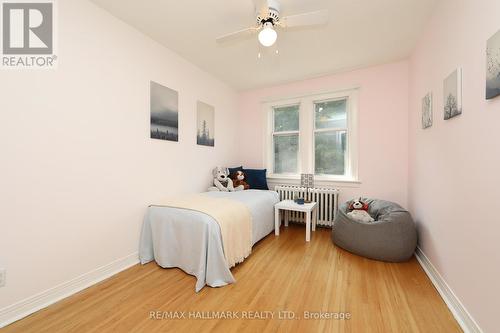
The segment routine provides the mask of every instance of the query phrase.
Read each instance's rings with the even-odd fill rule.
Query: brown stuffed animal
[[[241,185],[244,187],[244,191],[245,190],[249,189],[249,184],[245,181],[246,177],[246,176],[243,171],[237,171],[231,175],[231,177],[233,181],[234,187],[237,187]]]

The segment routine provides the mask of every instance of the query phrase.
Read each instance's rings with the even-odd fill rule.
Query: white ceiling
[[[92,0],[92,1],[204,70],[214,75],[236,89],[243,90],[302,79],[404,59],[410,55],[428,19],[437,0],[281,0],[282,16],[323,9],[329,9],[330,17],[329,25],[312,28],[279,31],[277,46],[280,55],[270,52],[259,60],[257,54],[266,50],[258,44],[256,36],[222,45],[215,43],[215,37],[254,25],[255,18],[252,0]]]

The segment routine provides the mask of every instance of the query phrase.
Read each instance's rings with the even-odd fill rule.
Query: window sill
[[[314,176],[314,182],[315,186],[320,186],[351,187],[359,187],[363,183],[359,180],[347,178],[343,178],[323,176]],[[275,183],[279,183],[287,185],[300,185],[300,175],[268,175],[267,178],[269,182]]]

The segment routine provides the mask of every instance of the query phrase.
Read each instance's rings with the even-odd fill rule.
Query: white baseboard
[[[84,274],[78,277],[16,303],[0,310],[0,328],[10,324],[50,305],[62,299],[72,295],[114,275],[134,265],[139,263],[138,254],[137,252],[114,261],[106,265]]]
[[[463,305],[443,278],[433,265],[426,255],[422,251],[418,246],[415,253],[416,258],[435,287],[465,333],[481,333],[483,332],[479,326]]]

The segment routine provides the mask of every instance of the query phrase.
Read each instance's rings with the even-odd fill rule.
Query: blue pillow
[[[246,180],[250,187],[250,189],[268,190],[269,189],[267,184],[266,173],[266,169],[243,169],[243,173],[244,172],[246,176]]]
[[[230,176],[237,172],[238,171],[243,171],[243,167],[242,166],[238,166],[240,167],[228,168],[229,172],[229,174]]]

